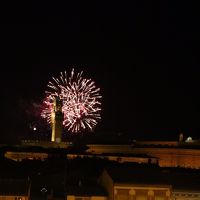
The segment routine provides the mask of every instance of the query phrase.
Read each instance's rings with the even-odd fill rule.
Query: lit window
[[[91,200],[91,198],[89,197],[75,197],[75,200]]]

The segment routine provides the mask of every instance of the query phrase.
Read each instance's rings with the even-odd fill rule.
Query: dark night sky
[[[146,1],[142,0],[129,3],[122,1],[67,1],[63,3],[55,1],[34,1],[28,4],[5,5],[1,18],[1,76],[1,128],[0,141],[5,142],[11,142],[29,136],[29,126],[31,119],[31,104],[40,102],[43,97],[47,82],[61,71],[68,70],[73,66],[77,66],[77,71],[84,70],[84,75],[93,79],[100,88],[103,96],[102,115],[102,120],[94,131],[99,132],[120,132],[129,134],[132,138],[149,139],[177,139],[180,132],[198,139],[200,135],[200,97],[199,93],[200,81],[200,48],[200,35],[198,6],[190,2],[166,0],[160,1]],[[33,123],[38,123],[36,119]]]

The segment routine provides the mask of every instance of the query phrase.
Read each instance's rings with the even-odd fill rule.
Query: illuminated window
[[[117,189],[117,191],[116,200],[129,200],[129,190],[127,189]]]
[[[165,200],[165,197],[158,196],[154,198],[156,199],[154,200]]]
[[[75,197],[75,200],[91,200],[91,198],[89,197]]]
[[[136,200],[147,200],[147,196],[142,194],[138,194],[140,195],[136,195]]]

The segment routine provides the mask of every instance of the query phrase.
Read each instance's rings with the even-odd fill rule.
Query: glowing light
[[[76,75],[73,68],[69,77],[66,71],[60,73],[60,78],[52,78],[52,82],[50,80],[47,86],[49,90],[46,93],[46,97],[44,101],[44,108],[41,114],[42,117],[46,119],[51,124],[51,114],[53,110],[53,100],[57,95],[63,102],[62,111],[64,114],[64,119],[63,123],[64,127],[68,129],[69,131],[74,133],[79,132],[86,129],[93,130],[93,129],[101,118],[100,113],[101,110],[100,105],[101,107],[100,99],[103,97],[99,94],[100,88],[96,88],[95,83],[91,79],[83,78],[82,76],[83,72],[81,72]]]
[[[185,142],[192,142],[193,141],[192,137],[189,136],[186,140]]]

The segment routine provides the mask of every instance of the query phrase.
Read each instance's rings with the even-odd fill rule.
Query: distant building
[[[139,170],[133,171],[129,169],[125,168],[121,169],[113,168],[108,170],[104,170],[101,177],[100,176],[99,182],[105,187],[108,192],[108,200],[172,200],[172,189],[170,184],[165,184],[167,183],[162,182],[159,176],[155,174],[149,174],[149,172],[144,172],[144,170]]]
[[[158,165],[161,167],[178,167],[187,168],[200,169],[200,144],[197,140],[196,143],[193,139],[193,142],[188,142],[190,143],[185,142],[180,144],[179,142],[173,141],[138,141],[131,145],[113,145],[91,144],[87,145],[88,147],[87,153],[95,154],[101,156],[102,154],[111,155],[121,154],[121,160],[123,160],[123,156],[122,155],[135,155],[148,155],[148,156],[158,160]],[[130,161],[131,163],[131,158]],[[154,163],[153,159],[152,160]]]
[[[47,159],[48,158],[48,154],[47,153],[37,152],[13,152],[7,151],[4,156],[9,159],[16,161],[31,160],[41,160],[43,161]]]
[[[102,173],[99,179],[99,183],[107,190],[108,194],[108,200],[200,200],[200,174],[198,170],[195,171],[172,168],[167,168],[165,169],[157,167],[150,166],[140,165],[134,167],[130,165],[120,164],[122,165],[118,165],[106,168]]]
[[[20,161],[24,159],[28,159],[32,160],[34,159],[45,160],[48,156],[48,151],[51,151],[52,148],[64,150],[71,149],[75,150],[65,154],[68,158],[83,157],[96,157],[103,158],[120,162],[127,162],[146,163],[157,164],[161,167],[178,167],[185,168],[200,169],[200,144],[195,142],[183,143],[179,144],[178,142],[154,141],[142,141],[136,143],[132,145],[116,145],[110,144],[106,145],[96,144],[90,144],[86,145],[82,150],[76,150],[77,147],[73,147],[73,144],[60,142],[61,143],[50,142],[44,143],[40,142],[36,143],[23,143],[22,147],[23,151],[18,146],[18,150],[15,150],[7,148],[7,150],[4,155],[5,157],[16,161]],[[42,149],[34,152],[34,148],[39,147]],[[31,149],[28,147],[32,147],[31,153],[29,150]],[[45,148],[46,153],[43,152]]]

